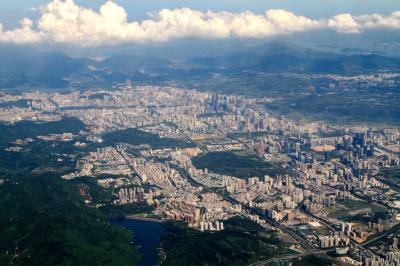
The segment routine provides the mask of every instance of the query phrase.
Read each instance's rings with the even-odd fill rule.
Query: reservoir
[[[151,266],[156,265],[159,260],[159,256],[157,250],[156,250],[159,245],[161,237],[164,235],[164,230],[161,223],[157,222],[140,220],[132,219],[125,219],[121,220],[113,219],[109,222],[116,225],[121,226],[129,230],[134,232],[133,240],[135,245],[138,246],[138,250],[143,256],[139,263],[139,266]]]

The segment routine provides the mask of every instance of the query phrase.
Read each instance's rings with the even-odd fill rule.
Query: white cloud
[[[333,29],[341,33],[359,33],[367,30],[374,29],[393,29],[400,30],[400,11],[396,11],[389,15],[390,16],[385,16],[380,14],[376,14],[356,16],[352,16],[351,14],[341,14],[333,17],[327,21],[327,27]]]
[[[354,34],[373,29],[387,29],[400,30],[400,12],[395,12],[387,16],[378,14],[355,16],[348,14],[340,14],[330,18],[317,20],[298,15],[284,10],[268,10],[262,15],[249,12],[238,13],[222,12],[202,12],[186,8],[172,10],[168,9],[163,9],[151,15],[149,20],[128,22],[128,16],[124,8],[109,0],[97,11],[79,6],[72,0],[53,0],[41,9],[41,15],[35,26],[30,19],[24,19],[21,23],[21,27],[10,31],[3,31],[0,23],[0,42],[29,43],[42,42],[69,43],[81,46],[115,45],[124,43],[161,42],[179,38],[202,38],[213,39],[234,37],[241,38],[263,38],[280,35],[322,29],[330,29],[342,33]]]
[[[4,31],[3,28],[2,24],[0,24],[0,43],[3,42],[8,42],[20,44],[29,43],[34,43],[42,41],[42,37],[40,32],[33,30],[33,22],[26,18],[20,21],[20,28],[15,29],[10,31]]]
[[[361,32],[360,25],[351,15],[352,14],[341,14],[333,17],[327,21],[327,23],[328,27],[334,29],[338,32],[343,33],[359,33]]]

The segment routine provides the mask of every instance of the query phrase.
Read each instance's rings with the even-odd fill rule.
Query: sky
[[[386,31],[398,33],[400,29],[400,5],[399,0],[210,0],[118,0],[114,1],[100,0],[28,0],[18,1],[0,0],[0,43],[23,44],[51,43],[90,47],[106,45],[118,45],[130,43],[165,42],[182,38],[216,39],[237,38],[261,39],[294,34],[327,31],[345,35],[360,35],[373,31]]]
[[[306,16],[317,18],[334,15],[340,13],[350,13],[356,15],[371,13],[389,13],[400,8],[400,4],[398,0],[116,0],[115,2],[122,6],[127,10],[130,19],[141,19],[145,18],[148,12],[156,11],[163,8],[168,8],[172,9],[186,7],[204,11],[206,10],[239,12],[247,10],[260,13],[268,9],[283,9]],[[16,1],[0,0],[0,17],[3,24],[14,25],[23,17],[28,15],[33,16],[37,15],[37,12],[33,12],[30,9],[39,7],[48,3],[48,0],[20,0]],[[75,2],[79,5],[96,9],[100,7],[105,1],[103,0],[76,0]]]

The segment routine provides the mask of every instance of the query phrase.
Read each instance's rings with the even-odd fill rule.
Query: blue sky
[[[164,8],[174,8],[187,7],[204,11],[210,9],[214,11],[229,11],[233,12],[250,11],[257,13],[261,13],[268,9],[273,9],[278,8],[288,10],[300,15],[316,18],[320,18],[330,16],[341,13],[350,13],[354,15],[373,13],[388,13],[400,9],[400,0],[116,0],[115,2],[122,6],[127,10],[130,19],[142,19],[147,17],[146,13]],[[5,0],[0,0],[0,22],[6,27],[14,27],[22,17],[29,17],[35,19],[39,14],[30,10],[33,7],[38,7],[50,1],[43,0],[19,0],[15,1]],[[75,2],[80,5],[97,9],[106,0],[76,0]]]

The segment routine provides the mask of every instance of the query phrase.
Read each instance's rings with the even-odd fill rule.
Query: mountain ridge
[[[105,86],[128,79],[137,80],[150,83],[158,83],[173,80],[185,80],[192,75],[206,79],[211,74],[222,72],[233,73],[252,71],[271,73],[328,74],[353,75],[391,71],[400,71],[400,58],[386,56],[375,54],[345,54],[321,51],[314,49],[279,43],[251,47],[242,52],[228,53],[222,56],[195,57],[172,60],[158,56],[134,55],[117,55],[98,61],[87,58],[74,58],[60,52],[42,52],[32,49],[28,50],[24,48],[12,48],[5,46],[0,47],[0,87],[9,89],[23,87],[65,88],[79,86],[83,87],[96,86]]]

